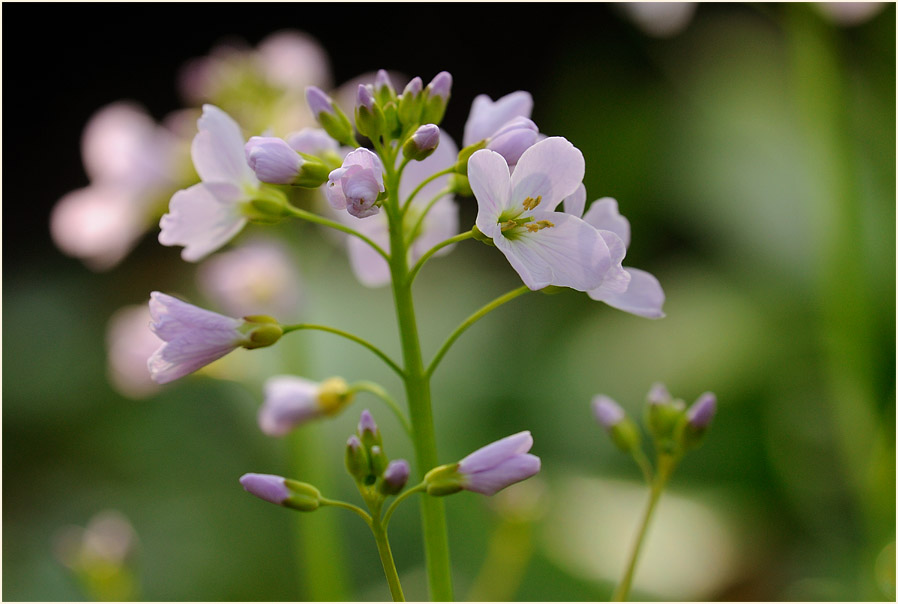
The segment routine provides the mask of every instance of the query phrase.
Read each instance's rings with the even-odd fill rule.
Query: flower
[[[450,176],[441,176],[423,187],[414,198],[404,217],[404,224],[409,231],[420,221],[420,225],[412,235],[407,261],[411,266],[432,247],[458,233],[458,207],[451,194],[444,195],[434,203],[427,214],[421,219],[422,214],[433,197],[446,188]],[[450,167],[457,161],[458,149],[447,132],[440,131],[440,142],[433,154],[421,161],[410,162],[404,169],[399,187],[399,199],[404,201],[418,185],[431,175]],[[346,238],[352,269],[361,283],[369,287],[378,287],[390,283],[390,269],[388,263],[366,243],[355,237]],[[384,249],[389,249],[389,230],[387,218],[384,214],[360,220],[341,213],[343,222],[365,235]],[[451,252],[453,245],[437,251],[437,257]]]
[[[313,511],[321,505],[321,495],[317,488],[309,484],[287,479],[278,475],[249,473],[243,475],[239,480],[245,491],[271,503],[303,511]]]
[[[617,201],[609,197],[604,197],[594,202],[583,216],[583,220],[597,229],[605,240],[612,254],[612,260],[615,270],[614,275],[597,287],[587,291],[588,297],[629,313],[648,318],[663,318],[665,315],[662,309],[665,299],[662,287],[654,276],[643,270],[620,266],[630,242],[630,225],[627,219],[619,213]],[[575,201],[572,209],[576,210],[578,205],[582,212],[582,206]],[[583,189],[583,199],[585,199],[585,189]],[[623,279],[621,273],[629,277]],[[621,283],[625,287],[621,291]]]
[[[488,139],[494,135],[508,122],[518,117],[529,118],[533,107],[533,100],[531,94],[522,90],[506,95],[494,102],[487,95],[481,94],[474,99],[469,115],[464,128],[463,146],[467,147],[480,141]]]
[[[458,462],[457,471],[462,477],[461,485],[464,489],[487,495],[492,495],[510,485],[526,479],[536,474],[540,469],[540,458],[528,453],[532,446],[533,440],[530,431],[523,431],[485,446],[470,454]]]
[[[214,300],[219,308],[230,316],[243,316],[251,314],[265,314],[284,318],[295,314],[301,301],[301,286],[297,274],[298,270],[287,249],[281,243],[268,239],[258,239],[246,243],[229,251],[216,255],[199,265],[197,272],[198,285],[206,299]]]
[[[331,171],[325,191],[328,201],[335,210],[346,209],[349,214],[358,218],[365,218],[378,213],[381,209],[375,205],[378,195],[384,191],[383,168],[380,160],[376,154],[364,148],[358,148],[347,155],[341,168]]]
[[[277,376],[268,379],[264,387],[265,397],[263,405],[259,410],[258,421],[261,431],[270,436],[284,436],[297,427],[309,421],[323,416],[337,414],[351,399],[346,382],[340,378],[331,378],[320,383],[296,376]]]
[[[161,209],[157,207],[190,177],[180,169],[188,141],[180,137],[169,125],[158,125],[141,107],[123,102],[115,102],[97,111],[85,126],[81,141],[82,159],[91,182],[88,186],[71,192],[62,197],[53,209],[50,221],[50,231],[55,244],[66,254],[80,259],[92,270],[106,270],[118,264],[156,220]]]
[[[587,291],[608,281],[608,272],[613,269],[611,252],[604,239],[596,229],[579,218],[569,214],[553,211],[562,200],[575,192],[583,178],[585,167],[582,154],[566,138],[552,137],[538,142],[523,153],[512,175],[504,157],[493,151],[485,149],[475,152],[468,162],[468,178],[478,205],[477,228],[494,242],[531,290],[536,290],[552,285]]]
[[[152,321],[150,328],[164,342],[146,362],[152,379],[159,384],[167,383],[184,376],[220,358],[238,347],[256,348],[270,345],[277,341],[283,332],[278,324],[268,317],[261,316],[242,319],[227,317],[192,305],[160,292],[152,292],[149,307]]]
[[[151,317],[146,304],[123,307],[116,311],[108,321],[106,331],[107,363],[107,373],[109,381],[116,391],[129,398],[138,399],[152,395],[160,388],[150,377],[147,371],[147,360],[159,346],[159,340],[148,327]]]
[[[197,123],[199,131],[193,139],[191,150],[193,162],[202,182],[176,193],[171,200],[168,213],[163,216],[160,222],[159,242],[165,246],[183,245],[182,258],[187,261],[196,262],[225,244],[243,228],[248,218],[241,210],[242,204],[251,201],[261,184],[245,160],[244,139],[239,126],[230,116],[217,107],[208,104],[203,106],[203,113]]]

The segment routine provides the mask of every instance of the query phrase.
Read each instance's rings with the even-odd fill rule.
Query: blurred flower
[[[285,30],[269,35],[254,49],[238,42],[225,43],[213,48],[209,55],[189,61],[180,72],[180,88],[183,96],[192,104],[211,103],[224,109],[252,132],[260,132],[270,129],[275,135],[282,135],[312,125],[313,119],[304,102],[304,89],[310,85],[329,87],[331,83],[329,61],[326,53],[312,37],[299,31]]]
[[[147,365],[153,380],[162,385],[184,376],[220,358],[238,347],[253,348],[268,346],[277,341],[282,333],[280,326],[268,317],[256,316],[239,319],[224,316],[192,305],[160,292],[152,292],[149,307],[152,318],[151,329],[164,342],[148,360]]]
[[[509,174],[508,164],[502,156],[490,150],[481,150],[474,153],[468,162],[468,178],[478,204],[477,228],[494,242],[531,290],[536,290],[552,285],[586,291],[607,283],[618,283],[619,279],[608,278],[614,268],[609,248],[596,229],[577,217],[554,210],[561,201],[575,191],[582,180],[585,168],[582,154],[565,138],[551,137],[537,143],[524,152],[513,174]]]
[[[150,329],[151,316],[146,304],[123,307],[115,312],[109,320],[106,333],[108,377],[112,386],[121,394],[130,398],[139,399],[152,395],[160,388],[151,378],[147,370],[147,361],[159,345],[159,340]]]
[[[445,194],[436,200],[422,220],[422,214],[429,204],[448,184],[449,176],[441,176],[424,186],[417,194],[406,212],[404,219],[405,228],[411,230],[421,221],[419,226],[412,232],[408,258],[409,265],[413,265],[432,247],[458,233],[458,207],[451,194]],[[421,161],[409,163],[404,169],[399,188],[399,198],[403,203],[415,188],[431,175],[450,167],[455,163],[458,152],[456,145],[445,131],[440,131],[440,143],[433,154]],[[386,261],[366,243],[354,237],[347,237],[346,242],[353,271],[361,283],[369,287],[378,287],[390,283],[390,270]],[[343,214],[342,221],[367,236],[384,249],[389,249],[389,231],[387,217],[382,215],[361,220]],[[447,246],[434,255],[441,256],[450,252],[453,246]]]
[[[630,19],[636,25],[646,34],[654,37],[663,38],[671,37],[683,31],[688,25],[692,18],[697,6],[695,2],[628,2],[617,5]]]
[[[816,2],[814,4],[824,16],[838,25],[848,27],[863,24],[880,13],[888,3],[882,2]]]
[[[51,214],[50,229],[55,244],[65,253],[80,259],[92,270],[106,270],[118,264],[159,216],[164,201],[174,190],[196,177],[183,167],[187,154],[187,138],[171,127],[176,122],[170,119],[167,126],[157,125],[140,106],[125,102],[116,102],[103,108],[92,116],[82,135],[82,159],[91,182],[89,186],[71,192],[60,199]]]
[[[336,414],[352,400],[346,382],[340,378],[332,378],[319,383],[301,377],[284,375],[270,378],[264,385],[265,399],[258,415],[258,421],[261,431],[270,436],[283,436],[299,426],[313,419]]]
[[[198,286],[206,299],[211,300],[228,315],[239,316],[262,314],[284,317],[295,315],[301,300],[301,290],[296,263],[292,261],[288,249],[278,242],[267,239],[257,239],[208,259],[199,266],[197,273]]]
[[[358,148],[347,155],[341,167],[331,172],[325,191],[331,207],[337,210],[346,210],[349,214],[358,218],[366,218],[379,212],[380,208],[375,205],[378,195],[384,191],[383,174],[383,167],[377,155],[365,148]]]
[[[132,565],[137,543],[136,534],[125,516],[115,510],[106,510],[92,517],[86,528],[75,526],[65,528],[56,535],[54,548],[57,559],[72,571],[80,581],[88,599],[98,601],[135,601],[139,599]]]
[[[248,220],[241,208],[242,204],[251,201],[260,184],[245,159],[243,135],[238,124],[222,110],[212,105],[205,105],[201,116],[197,123],[199,131],[194,138],[191,148],[193,162],[202,182],[175,193],[170,202],[169,211],[160,221],[159,243],[169,246],[180,245],[185,247],[181,255],[184,260],[195,262],[224,245],[242,229]]]
[[[689,425],[696,429],[705,429],[707,428],[716,412],[717,403],[715,395],[709,391],[700,396],[687,412],[687,418]]]
[[[629,277],[625,279],[611,279],[594,288],[586,291],[590,298],[600,301],[620,310],[648,318],[663,318],[665,315],[662,309],[665,299],[663,290],[656,277],[645,271],[629,267],[623,268],[621,264],[630,242],[630,225],[628,220],[619,213],[617,201],[612,198],[606,197],[593,202],[583,217],[584,221],[597,229],[605,241],[612,255],[612,262],[616,270],[611,273],[619,278],[621,271]],[[573,208],[584,206],[576,200],[569,206]],[[585,200],[585,187],[581,193]],[[621,291],[622,282],[626,289]],[[565,209],[569,207],[566,200]]]

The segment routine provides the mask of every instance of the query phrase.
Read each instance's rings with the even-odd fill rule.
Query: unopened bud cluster
[[[408,462],[404,460],[389,460],[384,452],[382,436],[370,412],[366,409],[361,414],[356,434],[351,435],[346,443],[345,462],[347,470],[356,482],[360,491],[366,499],[375,499],[399,493],[408,481],[410,470]]]

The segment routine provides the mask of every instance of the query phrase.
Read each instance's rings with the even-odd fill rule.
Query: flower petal
[[[478,212],[476,220],[476,227],[489,237],[496,237],[500,231],[498,224],[499,217],[509,205],[511,179],[506,161],[499,153],[484,149],[474,153],[468,161],[468,177],[470,185],[478,204]]]
[[[490,496],[512,484],[525,480],[539,472],[541,465],[540,458],[530,454],[520,454],[505,460],[493,468],[467,476],[466,483],[464,489]]]
[[[563,199],[562,206],[564,212],[582,218],[585,207],[586,197],[586,191],[585,186],[582,182],[575,191]]]
[[[629,247],[631,235],[630,223],[626,218],[619,213],[618,204],[615,199],[608,197],[604,197],[592,203],[584,216],[583,214],[583,220],[595,227],[595,228],[614,232],[624,243],[625,247]]]
[[[357,237],[347,237],[347,246],[351,267],[358,280],[367,287],[379,287],[390,283],[391,277],[390,269],[387,261],[369,245]],[[389,231],[386,214],[380,214],[363,219],[355,218],[347,214],[343,222],[370,238],[384,249],[389,249]]]
[[[630,313],[648,318],[661,318],[665,316],[662,307],[664,303],[665,297],[662,287],[656,278],[648,272],[630,267],[624,269],[630,274],[631,279],[626,291],[622,293],[612,293],[600,289],[587,291],[590,298],[604,302],[613,307]]]
[[[494,238],[495,246],[500,249],[530,289],[537,290],[552,285],[584,291],[599,287],[611,265],[610,253],[604,240],[596,229],[574,216],[557,212],[534,212],[534,221],[547,220],[555,226],[537,231],[518,234],[513,240],[501,235]]]
[[[622,293],[626,291],[630,281],[630,275],[622,267],[622,261],[626,254],[626,248],[621,238],[611,231],[597,229],[599,233],[602,237],[609,249],[611,265],[606,273],[601,287],[604,291],[612,293]]]
[[[522,431],[489,444],[473,452],[459,461],[458,472],[468,474],[473,474],[494,467],[510,457],[528,452],[534,443],[530,431]]]
[[[516,207],[521,205],[526,198],[542,198],[539,207],[540,211],[553,211],[562,200],[575,192],[582,182],[585,172],[585,163],[582,153],[563,137],[550,137],[536,143],[524,152],[517,164],[511,178],[511,191],[510,205]]]
[[[204,183],[199,183],[189,188],[179,191],[172,197],[168,213],[161,218],[158,240],[163,245],[169,246],[178,245],[184,246],[181,256],[186,261],[195,262],[221,247],[237,234],[248,221],[240,212],[238,202],[243,192],[231,185],[224,184],[208,185]]]
[[[214,105],[206,104],[203,108],[203,113],[197,123],[199,130],[192,142],[191,153],[194,165],[202,181],[228,183],[241,186],[245,183],[257,186],[258,181],[246,161],[244,150],[245,141],[239,125],[226,113]]]
[[[517,91],[504,96],[494,102],[486,95],[479,95],[474,100],[464,129],[463,146],[468,146],[490,137],[507,122],[517,117],[529,118],[532,112],[533,102],[532,96],[527,91]]]

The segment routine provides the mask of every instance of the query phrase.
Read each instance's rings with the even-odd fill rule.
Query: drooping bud
[[[389,462],[382,476],[383,480],[380,484],[380,491],[386,495],[393,495],[398,493],[403,489],[407,482],[410,474],[410,468],[408,462],[402,459],[398,459]]]
[[[330,169],[314,157],[307,154],[298,153],[285,140],[274,137],[257,137],[251,137],[245,146],[245,153],[247,162],[261,182],[276,184],[284,184],[315,188],[324,183],[327,179]]]
[[[631,452],[639,447],[641,440],[639,432],[634,422],[627,417],[623,409],[612,399],[603,395],[597,395],[592,402],[593,412],[600,425],[607,431],[613,442],[619,449],[627,453]]]
[[[406,86],[398,102],[398,114],[400,122],[406,127],[421,123],[421,116],[424,104],[423,87],[423,83],[420,77],[414,77]]]
[[[710,392],[706,392],[699,397],[696,401],[688,410],[685,417],[685,421],[682,425],[680,436],[680,441],[684,449],[691,449],[697,447],[701,442],[716,412],[717,403],[715,395]]]
[[[371,86],[360,84],[358,88],[357,101],[355,109],[355,113],[356,127],[361,134],[372,140],[375,140],[384,133],[386,125],[383,111],[376,101]]]
[[[349,119],[329,96],[316,86],[308,86],[306,90],[306,98],[311,111],[322,128],[334,139],[346,145],[355,145],[352,125]]]
[[[444,496],[453,494],[463,490],[463,478],[458,472],[458,463],[439,466],[429,471],[424,478],[427,493],[432,496]]]
[[[369,474],[369,462],[367,453],[360,440],[357,435],[353,435],[348,438],[345,455],[345,463],[348,473],[358,481],[363,481]]]
[[[452,75],[445,71],[442,71],[433,78],[426,88],[426,97],[421,122],[439,124],[443,118],[449,100],[452,83]]]
[[[420,161],[430,156],[436,149],[439,144],[440,138],[440,132],[439,127],[434,124],[426,124],[419,127],[405,143],[402,149],[404,156],[413,160]]]

